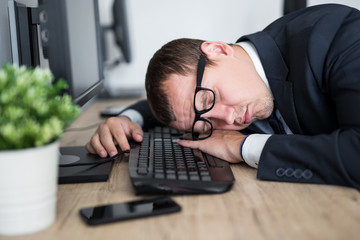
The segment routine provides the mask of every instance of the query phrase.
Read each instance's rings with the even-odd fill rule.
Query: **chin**
[[[242,130],[246,128],[250,125],[252,124],[250,123],[248,124],[244,124],[240,126],[233,126],[235,127],[230,130],[238,130],[236,131]]]

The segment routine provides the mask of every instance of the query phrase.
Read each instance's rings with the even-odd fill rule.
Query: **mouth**
[[[248,108],[245,114],[245,122],[246,124],[250,124],[251,122],[251,116],[248,110]]]
[[[247,125],[251,123],[251,118],[250,114],[248,110],[248,108],[246,108],[246,110],[241,120],[240,124],[242,125],[244,125],[242,124]]]

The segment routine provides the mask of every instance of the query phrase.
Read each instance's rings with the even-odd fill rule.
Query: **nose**
[[[228,106],[219,104],[215,104],[213,108],[208,112],[202,115],[201,117],[208,119],[209,119],[215,126],[217,122],[220,122],[230,125],[234,124],[235,118],[235,112],[233,107]]]

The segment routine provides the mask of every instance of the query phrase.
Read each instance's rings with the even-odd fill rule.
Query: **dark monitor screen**
[[[124,60],[128,63],[131,62],[131,51],[128,26],[127,13],[126,0],[114,0],[113,7],[112,6],[113,20],[113,24],[112,29],[115,34],[115,39],[117,44],[120,48],[123,55]]]
[[[100,37],[99,10],[97,0],[41,0],[39,4],[37,11],[40,26],[38,35],[41,42],[44,57],[48,60],[48,64],[56,79],[63,78],[68,82],[69,88],[68,92],[73,98],[74,102],[80,105],[84,104],[97,94],[103,88],[103,72]]]
[[[9,23],[11,32],[11,39],[13,62],[20,65],[35,66],[40,66],[46,68],[50,68],[56,80],[62,78],[66,80],[69,86],[68,93],[73,98],[74,102],[82,106],[103,89],[103,60],[101,46],[100,26],[98,0],[39,0],[37,6],[31,6],[24,3],[19,3],[15,0],[8,0]]]

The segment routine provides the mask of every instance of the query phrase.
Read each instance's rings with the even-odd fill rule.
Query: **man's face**
[[[254,121],[267,118],[271,113],[273,109],[273,99],[270,91],[257,73],[251,60],[241,48],[237,46],[236,54],[230,55],[224,54],[212,55],[208,56],[211,60],[215,61],[216,65],[205,67],[204,73],[201,85],[206,88],[212,89],[215,93],[215,105],[210,111],[200,116],[207,119],[212,123],[214,129],[233,130],[240,130],[245,128],[250,125]],[[165,83],[165,90],[169,97],[176,119],[170,126],[181,130],[191,131],[192,126],[195,118],[195,113],[193,105],[196,82],[196,75],[190,75],[184,76],[172,74]]]

